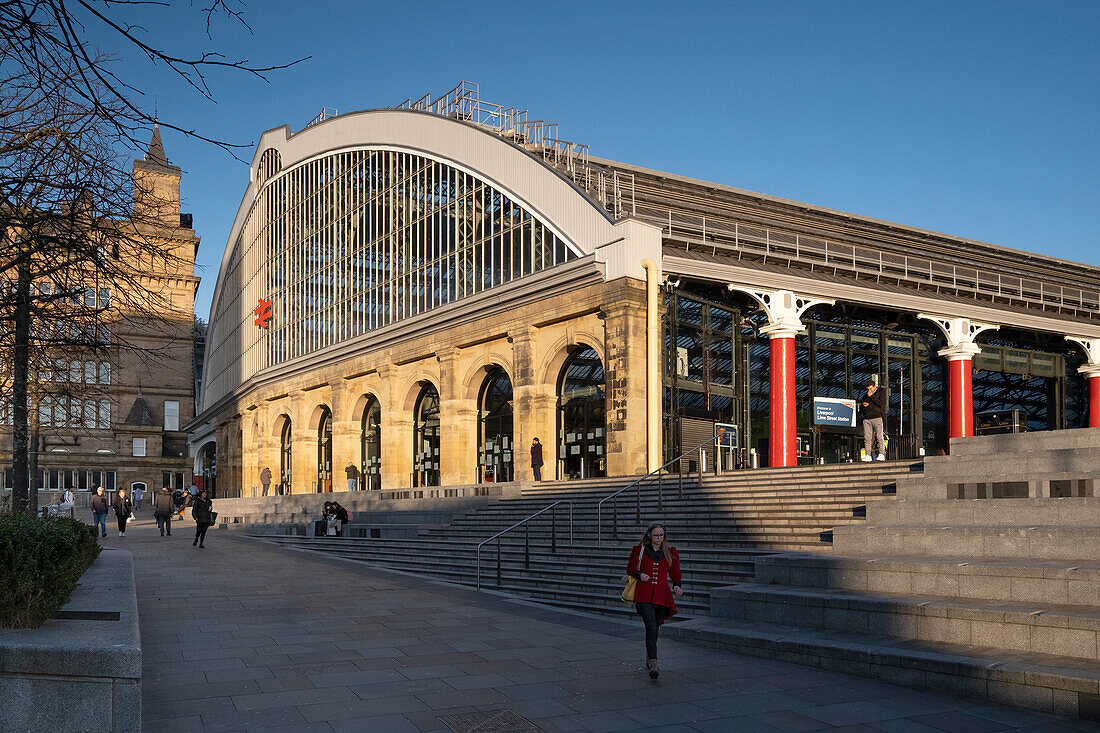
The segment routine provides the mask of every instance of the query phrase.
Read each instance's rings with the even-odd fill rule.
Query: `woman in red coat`
[[[635,606],[645,625],[646,663],[651,678],[656,679],[659,674],[656,645],[660,625],[676,612],[673,594],[682,596],[680,563],[676,549],[668,545],[665,528],[662,524],[654,523],[647,529],[640,543],[632,549],[627,573],[638,580],[635,591]],[[670,578],[672,582],[671,590],[669,586]]]

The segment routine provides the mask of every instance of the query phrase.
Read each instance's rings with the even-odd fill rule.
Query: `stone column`
[[[982,351],[974,340],[982,331],[999,328],[997,325],[974,322],[966,318],[921,314],[917,317],[931,320],[938,325],[947,338],[948,345],[937,353],[948,360],[949,374],[949,403],[948,408],[949,438],[968,437],[974,435],[972,393],[972,358]]]
[[[769,405],[769,467],[797,466],[797,428],[794,338],[805,330],[800,317],[810,308],[820,304],[832,304],[836,301],[813,299],[786,290],[766,291],[749,290],[730,284],[727,289],[748,294],[761,304],[768,318],[768,324],[759,330],[770,338]]]
[[[332,479],[334,491],[347,491],[347,483],[345,469],[349,462],[360,467],[360,423],[354,421],[349,413],[352,408],[344,382],[339,376],[334,376],[329,383],[333,385],[330,405],[333,420],[332,431],[333,452],[332,457]],[[356,488],[362,488],[361,476]]]
[[[1088,403],[1089,427],[1100,427],[1100,338],[1093,338],[1069,336],[1066,338],[1077,343],[1084,349],[1088,358],[1086,364],[1079,368],[1078,372],[1087,378],[1088,386]]]
[[[477,451],[476,447],[477,433],[477,415],[476,400],[468,398],[462,391],[458,373],[461,351],[457,348],[451,348],[437,354],[440,368],[440,484],[446,486],[476,483]]]
[[[542,480],[554,480],[556,476],[557,453],[556,416],[556,383],[541,383],[537,369],[540,353],[537,344],[538,328],[526,327],[509,333],[513,348],[513,435],[515,442],[513,449],[513,465],[515,481],[533,481],[533,472],[530,463],[530,448],[533,438],[538,437],[543,448]]]
[[[378,396],[381,408],[381,467],[382,489],[390,490],[411,486],[413,429],[413,420],[411,412],[407,412],[402,401],[403,397],[398,386],[399,368],[389,362],[378,369],[381,380],[381,392]]]
[[[606,472],[608,476],[626,476],[646,473],[648,440],[646,419],[647,413],[646,388],[646,314],[644,292],[635,300],[621,300],[608,306],[605,319],[606,389]]]

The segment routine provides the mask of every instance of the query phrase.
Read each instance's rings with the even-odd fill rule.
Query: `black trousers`
[[[657,642],[660,624],[670,615],[671,608],[665,606],[651,603],[641,602],[635,604],[636,610],[642,618],[645,628],[645,640],[647,659],[657,659]]]
[[[542,481],[541,472],[541,465],[539,466],[532,466],[534,481]]]
[[[207,530],[209,526],[208,524],[200,522],[196,524],[196,531],[195,538],[200,544],[204,543],[205,538]]]
[[[166,531],[170,536],[171,530],[171,519],[172,515],[167,515],[167,516],[157,513],[156,516],[157,525],[163,535]]]
[[[126,528],[127,517],[120,516],[116,515],[116,519],[118,524],[118,528],[119,532],[124,532]]]

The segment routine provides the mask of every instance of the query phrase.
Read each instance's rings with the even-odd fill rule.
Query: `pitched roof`
[[[156,422],[151,410],[140,392],[132,405],[124,424],[132,425],[151,426],[155,426]]]
[[[148,151],[145,157],[145,161],[162,166],[168,166],[169,162],[166,156],[159,131],[159,126],[155,122],[151,142]]]

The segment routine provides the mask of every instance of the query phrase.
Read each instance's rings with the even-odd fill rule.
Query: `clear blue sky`
[[[482,99],[530,109],[533,117],[560,122],[560,137],[589,144],[594,155],[1002,245],[1100,265],[1100,2],[909,2],[882,0],[859,2],[556,2],[313,2],[266,0],[244,8],[253,36],[226,22],[216,25],[212,42],[204,37],[193,6],[182,2],[177,21],[148,20],[149,38],[173,49],[216,48],[256,62],[277,62],[312,54],[312,59],[261,81],[239,73],[215,73],[209,78],[217,103],[211,105],[130,54],[123,70],[158,103],[160,117],[223,138],[253,145],[262,131],[285,123],[299,130],[325,105],[343,112],[386,106],[429,92],[441,93],[464,79],[480,83]],[[247,167],[223,152],[169,132],[163,137],[169,159],[183,167],[184,211],[190,211],[202,240],[197,314],[206,319],[222,253],[248,177]]]

